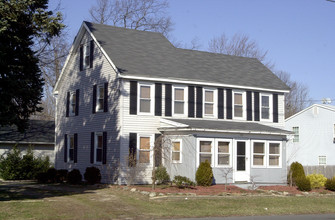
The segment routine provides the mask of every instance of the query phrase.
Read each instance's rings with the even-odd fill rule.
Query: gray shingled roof
[[[179,123],[187,125],[186,128],[199,129],[219,130],[220,131],[240,131],[248,133],[253,133],[253,132],[257,133],[261,132],[262,133],[266,133],[287,134],[292,134],[290,133],[292,132],[281,129],[264,125],[258,123],[252,122],[235,122],[231,121],[209,120],[204,120],[184,119],[166,119],[168,120]]]
[[[55,133],[55,122],[53,121],[31,120],[30,119],[28,129],[23,133],[18,132],[16,126],[6,126],[0,127],[0,143],[3,142],[21,142],[30,143],[43,142],[54,143]]]
[[[162,34],[151,32],[134,30],[111,26],[85,22],[85,23],[121,73],[124,75],[171,79],[188,80],[204,82],[219,83],[231,85],[255,87],[279,90],[290,90],[287,86],[265,66],[255,58],[248,58],[198,51],[175,48]]]

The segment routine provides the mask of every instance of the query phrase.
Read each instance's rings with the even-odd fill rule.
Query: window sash
[[[151,145],[150,147],[151,138],[149,137],[145,137],[141,136],[143,137],[139,137],[139,149],[138,147],[139,155],[139,163],[145,164],[149,164],[150,162],[150,153]]]
[[[172,161],[175,162],[181,162],[181,141],[173,141],[172,144]]]
[[[299,127],[293,127],[294,136],[293,141],[294,142],[299,142]]]
[[[261,98],[261,118],[264,119],[270,119],[270,96],[268,95],[262,95]]]
[[[103,137],[102,133],[97,133],[96,136],[95,141],[96,139],[95,144],[95,162],[97,163],[101,163],[102,161],[103,144]]]
[[[201,162],[206,162],[204,161],[208,160],[212,167],[212,162],[213,154],[212,150],[213,146],[213,141],[211,140],[200,140],[199,143],[199,166]]]
[[[187,95],[186,87],[180,86],[173,88],[173,114],[176,115],[184,115],[186,112],[186,95]]]
[[[144,113],[151,113],[151,103],[152,105],[151,98],[152,94],[151,96],[152,89],[150,85],[139,85],[139,112]]]
[[[239,92],[234,92],[234,117],[241,118],[245,117],[244,116],[243,112],[244,110],[244,106],[243,102],[244,96],[243,98],[243,93]]]
[[[74,161],[74,135],[69,135],[69,139],[68,144],[69,144],[68,148],[69,154],[68,153],[69,157],[69,161]]]
[[[265,166],[265,143],[263,142],[253,142],[253,166]]]
[[[319,165],[326,165],[326,156],[319,156],[318,160],[319,158]]]
[[[209,116],[213,116],[214,114],[214,103],[215,97],[214,90],[205,89],[204,92],[204,114]]]
[[[90,66],[90,43],[87,43],[84,47],[84,67],[86,68]]]
[[[104,110],[104,87],[103,85],[99,85],[97,89],[97,94],[96,111],[99,112],[100,112]]]
[[[71,93],[70,100],[70,114],[73,115],[75,114],[76,108],[76,93]]]

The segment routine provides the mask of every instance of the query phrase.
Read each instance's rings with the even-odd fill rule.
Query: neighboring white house
[[[288,165],[295,161],[297,161],[305,166],[335,165],[335,106],[322,104],[315,104],[286,119],[285,125],[286,129],[294,132],[294,135],[291,136],[287,144],[287,163]]]
[[[289,132],[284,130],[284,95],[289,92],[289,88],[257,59],[175,48],[161,33],[133,30],[87,22],[83,22],[73,44],[54,91],[57,98],[56,117],[56,169],[78,169],[83,173],[88,166],[95,166],[101,170],[103,181],[108,181],[111,175],[119,177],[111,180],[122,184],[129,183],[128,175],[136,168],[136,183],[150,183],[154,164],[164,164],[172,178],[176,175],[182,175],[194,180],[196,170],[200,163],[207,160],[211,163],[216,183],[225,183],[223,173],[225,169],[233,170],[229,182],[237,183],[254,181],[265,184],[286,184],[286,136]],[[153,156],[154,144],[162,133],[169,142],[165,142],[168,154],[163,157],[162,153]],[[127,161],[131,157],[135,157],[136,165]]]
[[[55,121],[34,120],[30,120],[29,125],[25,132],[21,133],[17,131],[17,127],[13,125],[0,127],[0,155],[1,155],[9,151],[16,145],[23,155],[25,154],[28,147],[32,147],[34,155],[37,157],[44,157],[48,156],[51,163],[54,163],[55,156],[54,149],[55,143],[54,139],[55,133]]]

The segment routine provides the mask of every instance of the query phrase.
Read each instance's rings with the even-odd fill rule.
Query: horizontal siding
[[[83,175],[87,166],[91,166],[90,161],[90,136],[91,132],[100,132],[107,131],[107,165],[95,165],[101,169],[103,180],[108,179],[107,171],[110,167],[115,168],[119,157],[119,144],[120,136],[119,113],[120,109],[119,104],[119,81],[115,80],[116,74],[114,70],[96,44],[94,47],[94,55],[93,68],[84,69],[83,71],[79,71],[79,47],[72,53],[66,68],[57,99],[56,122],[56,169],[71,169],[75,168],[80,170]],[[108,112],[98,112],[92,115],[93,84],[102,85],[108,81]],[[76,164],[70,163],[64,163],[64,153],[63,149],[64,141],[64,134],[73,134],[78,133],[78,161]],[[79,116],[74,116],[66,117],[66,93],[74,91],[80,88],[79,107]],[[80,43],[88,42],[91,40],[86,33]]]

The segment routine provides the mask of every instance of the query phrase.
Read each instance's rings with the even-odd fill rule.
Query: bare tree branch
[[[115,26],[123,27],[127,28],[140,30],[160,32],[166,36],[171,30],[172,26],[171,18],[166,15],[166,11],[169,6],[167,0],[96,0],[96,5],[91,7],[89,11],[91,17],[91,21],[94,22],[104,24],[111,24]]]

